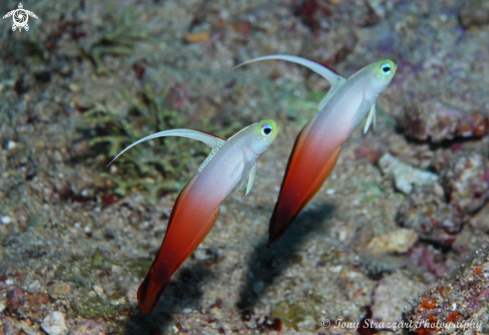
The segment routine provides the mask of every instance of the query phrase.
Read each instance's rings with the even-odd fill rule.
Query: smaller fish
[[[179,129],[162,131],[143,138],[127,147],[113,159],[111,163],[123,153],[132,147],[142,142],[159,137],[168,136],[181,136],[201,141],[213,149],[200,167],[197,175],[193,177],[180,193],[174,205],[170,216],[167,230],[160,249],[146,277],[138,289],[138,300],[140,309],[144,313],[150,313],[157,305],[172,275],[194,251],[211,230],[218,216],[221,203],[238,184],[242,180],[248,179],[246,194],[251,190],[256,172],[256,161],[267,149],[277,136],[279,128],[274,120],[262,120],[243,129],[227,140],[221,138],[212,134],[190,129]]]

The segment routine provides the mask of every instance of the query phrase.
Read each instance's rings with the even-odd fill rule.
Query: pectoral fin
[[[167,130],[156,133],[145,137],[133,143],[127,147],[116,156],[108,165],[108,166],[116,159],[126,151],[134,146],[143,142],[149,140],[160,137],[171,136],[176,136],[189,138],[201,141],[210,147],[214,150],[217,150],[226,141],[218,136],[205,132],[196,130],[188,129],[174,129],[172,130]]]
[[[252,167],[247,170],[243,171],[243,175],[242,176],[241,181],[238,187],[236,187],[235,192],[236,193],[241,189],[243,188],[246,183],[246,188],[245,195],[248,195],[252,188],[254,180],[256,173],[256,161],[252,166]]]
[[[373,121],[373,128],[375,131],[376,125],[376,105],[374,104],[370,110],[366,123],[364,129],[364,133],[366,133]]]
[[[332,85],[330,89],[326,95],[321,101],[318,106],[318,110],[321,112],[322,110],[338,90],[346,81],[344,78],[340,77],[338,79],[337,77],[337,82],[334,84],[330,84]]]
[[[252,188],[254,180],[256,173],[256,162],[255,162],[252,167],[249,176],[246,191],[245,195],[248,195]]]

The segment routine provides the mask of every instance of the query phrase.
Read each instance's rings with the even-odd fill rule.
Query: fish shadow
[[[293,264],[298,264],[302,260],[298,252],[307,240],[322,230],[327,223],[329,218],[336,208],[333,204],[326,203],[321,204],[319,208],[310,208],[303,211],[287,231],[283,237],[268,248],[268,237],[262,239],[258,243],[250,257],[248,263],[249,270],[246,276],[246,282],[240,293],[240,298],[236,305],[241,311],[252,310],[258,301],[260,296],[272,286],[276,277]]]
[[[160,301],[155,310],[148,314],[143,314],[137,306],[124,327],[123,334],[128,335],[136,335],[159,334],[169,332],[167,329],[174,319],[173,316],[183,312],[185,308],[196,309],[201,309],[200,302],[203,296],[202,286],[213,277],[213,272],[201,264],[197,263],[185,268],[181,268],[176,280],[171,280],[162,296]]]

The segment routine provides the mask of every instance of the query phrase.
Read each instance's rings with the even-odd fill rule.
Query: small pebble
[[[372,239],[368,245],[368,250],[374,253],[406,253],[414,244],[418,238],[418,234],[413,230],[409,229],[401,228],[387,234],[377,236]]]
[[[413,167],[403,162],[399,159],[387,153],[379,159],[379,165],[383,173],[394,178],[395,185],[398,190],[405,194],[409,194],[412,190],[414,185],[422,186],[436,183],[438,181],[438,177],[436,174]]]
[[[71,286],[67,283],[63,281],[54,284],[48,287],[48,291],[51,298],[56,299],[64,299],[68,298],[71,294],[72,290]]]
[[[7,149],[10,150],[14,149],[16,147],[16,143],[13,141],[9,140],[7,144]]]
[[[8,216],[3,216],[1,219],[2,224],[7,225],[11,223],[12,221],[12,219]]]
[[[104,292],[103,288],[99,285],[95,285],[94,284],[93,289],[98,296],[104,296]]]
[[[68,333],[68,329],[65,323],[65,317],[64,313],[56,311],[51,313],[45,317],[40,327],[49,335],[65,335]]]

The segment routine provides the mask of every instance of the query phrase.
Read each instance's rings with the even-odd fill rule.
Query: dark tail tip
[[[297,216],[290,217],[286,219],[279,219],[279,211],[276,207],[270,220],[269,227],[269,238],[268,249],[271,245],[271,244],[277,241],[283,237],[287,230],[293,222]]]
[[[157,306],[160,299],[170,279],[171,278],[166,278],[166,280],[161,281],[156,278],[154,271],[154,267],[152,266],[144,280],[139,287],[138,290],[137,296],[139,304],[139,307],[142,313],[147,314],[154,310]]]

